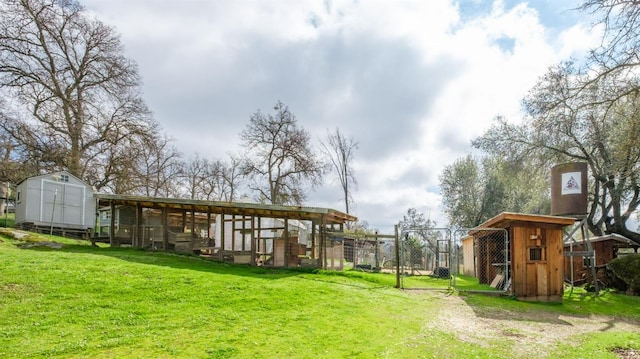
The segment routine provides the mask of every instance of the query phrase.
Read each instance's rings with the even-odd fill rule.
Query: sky
[[[582,59],[589,49],[599,45],[600,33],[586,14],[573,9],[581,2],[543,0],[521,1],[444,0],[392,1],[370,0],[320,1],[238,0],[80,0],[87,10],[120,33],[126,56],[135,61],[143,81],[143,97],[157,120],[187,159],[197,153],[204,158],[226,160],[229,153],[242,153],[240,134],[255,111],[270,113],[278,100],[286,104],[317,147],[330,130],[338,129],[359,142],[352,164],[358,184],[352,194],[355,204],[351,212],[374,229],[390,233],[409,208],[414,208],[441,227],[449,226],[441,204],[439,177],[445,166],[470,153],[475,154],[470,141],[486,132],[498,114],[516,122],[521,119],[521,100],[550,66],[571,58]],[[304,205],[344,210],[341,187],[334,174],[328,174],[323,185],[310,192]]]

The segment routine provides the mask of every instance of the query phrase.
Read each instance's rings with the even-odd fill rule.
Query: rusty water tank
[[[554,166],[551,170],[551,215],[574,216],[581,216],[587,214],[587,163],[578,162],[574,163],[565,163]]]

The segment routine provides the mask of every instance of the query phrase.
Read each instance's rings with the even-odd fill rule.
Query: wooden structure
[[[586,242],[581,241],[577,241],[573,243],[564,243],[564,251],[565,255],[564,266],[565,276],[567,280],[571,280],[570,275],[573,269],[573,275],[574,283],[581,284],[588,278],[593,277],[591,267],[591,265],[595,265],[595,270],[598,280],[606,285],[608,284],[606,274],[604,269],[610,261],[625,253],[637,253],[640,246],[627,238],[616,234],[611,234],[603,236],[589,238],[590,249]],[[591,263],[592,257],[596,263]],[[590,254],[594,254],[593,258]]]
[[[461,268],[458,269],[463,275],[475,277],[476,275],[476,269],[474,251],[474,236],[465,236],[462,240],[462,251],[463,251]]]
[[[563,227],[576,223],[574,218],[540,215],[533,215],[505,212],[483,223],[479,228],[503,228],[507,230],[509,241],[508,252],[506,256],[506,264],[510,271],[510,283],[509,292],[520,300],[533,301],[562,301],[564,285]],[[492,260],[478,256],[478,267],[492,265],[486,260]]]
[[[308,266],[317,268],[342,269],[342,253],[336,262],[336,244],[330,240],[328,233],[342,232],[345,222],[356,221],[356,217],[335,210],[322,208],[179,199],[107,194],[95,194],[100,209],[101,231],[109,236],[105,238],[112,246],[129,245],[134,247],[203,254],[219,260],[237,263],[278,267]],[[308,227],[310,234],[305,233]]]

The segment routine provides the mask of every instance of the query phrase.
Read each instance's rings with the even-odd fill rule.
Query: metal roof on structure
[[[238,215],[274,218],[284,218],[302,220],[325,220],[327,224],[343,224],[346,222],[357,221],[357,217],[332,209],[312,207],[274,205],[264,204],[214,201],[183,199],[151,197],[141,196],[96,193],[95,196],[100,205],[114,205],[141,206],[147,208],[162,208],[219,214]]]
[[[524,223],[522,222],[530,223],[547,224],[563,226],[574,224],[576,222],[576,218],[545,215],[526,214],[507,212],[503,212],[480,225],[476,228],[504,228],[509,227],[511,223],[517,222]]]

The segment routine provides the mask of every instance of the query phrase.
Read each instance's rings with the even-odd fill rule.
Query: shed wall
[[[52,225],[57,227],[78,228],[93,228],[95,224],[95,202],[92,189],[72,176],[68,176],[68,182],[62,182],[58,180],[56,175],[48,175],[29,178],[18,185],[19,199],[16,204],[16,224],[31,223],[38,225]]]
[[[527,300],[535,300],[550,301],[561,300],[563,292],[563,256],[562,233],[561,229],[535,227],[519,225],[511,228],[512,248],[512,291],[516,297]],[[539,252],[540,257],[536,257]]]

